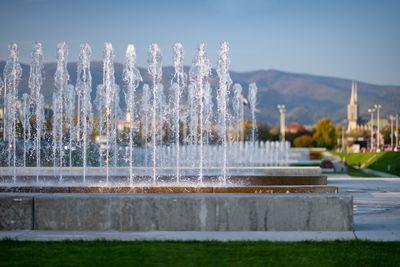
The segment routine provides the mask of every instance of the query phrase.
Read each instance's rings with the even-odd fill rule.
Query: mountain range
[[[287,122],[297,122],[308,125],[313,124],[320,118],[327,117],[337,123],[346,118],[347,104],[350,98],[352,80],[340,78],[293,73],[270,69],[246,72],[230,72],[231,78],[234,83],[240,83],[243,88],[244,95],[247,96],[249,83],[255,82],[258,88],[257,101],[257,120],[262,123],[277,124],[279,116],[277,104],[285,104],[287,112]],[[367,110],[375,103],[382,104],[382,118],[400,111],[400,86],[389,86],[377,85],[356,81],[358,86],[358,98],[361,122],[370,119]],[[45,63],[43,72],[44,80],[42,92],[48,102],[50,102],[54,86],[54,75],[56,68],[56,63]],[[92,96],[94,98],[96,86],[102,83],[102,62],[91,62],[91,68],[93,89]],[[20,96],[28,90],[29,65],[22,64],[23,73],[19,91]],[[173,67],[163,67],[163,80],[164,88],[168,87],[173,74]],[[122,87],[123,83],[122,76],[123,65],[115,62],[115,71],[116,83]],[[76,63],[68,63],[71,85],[76,83]],[[218,80],[215,70],[213,70],[210,81],[215,92]],[[151,82],[145,68],[139,68],[145,83]],[[5,62],[0,60],[0,73],[3,73]],[[142,87],[137,88],[139,95]],[[188,67],[184,67],[187,72]]]

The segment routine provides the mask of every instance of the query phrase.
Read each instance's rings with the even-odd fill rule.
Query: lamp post
[[[381,141],[380,126],[380,109],[383,107],[379,104],[380,105],[376,104],[375,104],[374,106],[377,112],[377,152],[380,152]]]
[[[371,108],[372,109],[368,109],[368,111],[371,115],[370,126],[370,144],[371,142],[370,148],[372,152],[374,148],[374,140],[373,136],[374,132],[373,117],[373,115],[375,111],[375,109]]]
[[[395,135],[396,139],[395,137],[396,142],[394,150],[395,151],[399,150],[398,149],[399,141],[398,139],[399,135],[399,130],[398,126],[399,122],[399,115],[397,112],[396,117],[396,126]]]
[[[391,150],[393,150],[394,146],[394,123],[395,117],[392,115],[389,116],[390,122],[390,130],[391,128],[390,134]]]
[[[285,140],[285,114],[286,110],[285,105],[280,105],[276,106],[278,107],[280,114],[280,129],[281,141],[284,142]]]
[[[346,149],[345,144],[345,131],[346,123],[346,119],[343,120],[341,135],[342,133],[341,144],[341,152],[345,152]]]

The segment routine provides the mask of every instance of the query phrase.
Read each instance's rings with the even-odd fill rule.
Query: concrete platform
[[[2,193],[0,197],[0,230],[44,230],[67,231],[133,231],[137,232],[148,231],[349,231],[353,229],[353,204],[351,196],[338,194],[197,194],[76,194],[24,194]],[[29,228],[26,221],[31,222]],[[18,218],[24,219],[19,222]]]

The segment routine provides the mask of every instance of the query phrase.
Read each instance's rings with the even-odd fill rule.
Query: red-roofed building
[[[295,134],[299,132],[305,132],[306,130],[303,125],[300,124],[296,122],[293,122],[289,124],[286,127],[286,132],[288,133]]]

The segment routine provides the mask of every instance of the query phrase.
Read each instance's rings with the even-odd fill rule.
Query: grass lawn
[[[362,169],[354,168],[353,166],[349,165],[348,168],[348,172],[347,174],[352,177],[379,177],[379,176],[369,173],[362,171]]]
[[[21,242],[6,240],[0,242],[0,266],[134,266],[264,266],[268,265],[277,266],[400,266],[400,242],[337,241],[333,242],[231,242],[226,243],[212,242],[143,242],[95,241],[91,242],[83,241],[49,242]]]
[[[380,152],[376,153],[372,152],[368,152],[364,153],[353,153],[349,154],[343,153],[333,153],[343,158],[344,157],[349,165],[359,165],[363,168],[368,168],[379,171],[390,173],[395,175],[400,176],[400,152]],[[387,167],[390,166],[390,169]]]

